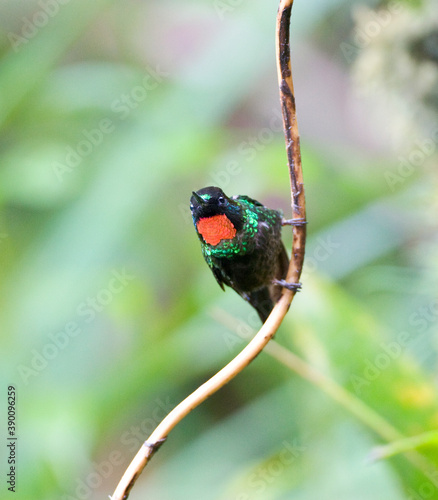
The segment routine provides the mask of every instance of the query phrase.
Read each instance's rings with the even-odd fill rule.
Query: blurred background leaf
[[[218,307],[238,318],[245,339],[258,324],[250,307],[230,291],[222,293],[204,264],[187,205],[192,189],[217,184],[229,194],[246,194],[290,214],[288,181],[277,91],[274,46],[276,2],[223,1],[13,0],[0,2],[0,253],[1,369],[3,387],[13,383],[17,392],[17,491],[20,499],[98,499],[109,495],[138,448],[168,411],[236,354],[246,341],[216,320]],[[302,289],[276,339],[360,400],[406,438],[434,430],[438,424],[437,377],[437,207],[438,22],[434,0],[384,2],[341,0],[297,3],[292,18],[293,69],[302,143],[310,231]],[[132,498],[277,499],[438,499],[437,450],[433,443],[420,449],[420,467],[400,455],[368,465],[365,461],[373,448],[386,442],[375,428],[264,353],[244,373],[190,415],[173,433],[133,490]],[[6,457],[0,465],[6,475]]]

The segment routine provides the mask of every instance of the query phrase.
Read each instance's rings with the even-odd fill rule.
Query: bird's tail
[[[269,288],[267,286],[265,287],[247,294],[249,302],[256,310],[263,324],[268,317],[274,306],[274,303],[271,297]]]

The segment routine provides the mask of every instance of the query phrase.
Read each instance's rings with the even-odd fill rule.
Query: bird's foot
[[[295,226],[302,226],[307,224],[307,221],[303,218],[298,218],[296,219],[282,219],[282,226],[288,225]]]
[[[300,283],[291,283],[286,281],[282,279],[283,280],[273,280],[273,283],[277,285],[281,286],[291,291],[295,291],[296,292],[301,290],[302,286],[302,284]]]

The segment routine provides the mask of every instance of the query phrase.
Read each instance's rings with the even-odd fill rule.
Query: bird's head
[[[218,244],[223,240],[233,239],[238,231],[242,228],[243,224],[242,215],[242,208],[238,202],[226,196],[224,192],[218,187],[209,186],[192,193],[190,208],[194,224],[198,233],[203,238],[204,242],[214,246]]]

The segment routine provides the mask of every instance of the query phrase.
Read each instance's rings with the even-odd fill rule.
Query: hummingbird
[[[192,193],[190,207],[194,225],[200,241],[203,255],[221,288],[225,290],[224,285],[229,286],[254,307],[263,324],[280,297],[284,286],[294,291],[300,288],[300,284],[288,283],[285,280],[289,265],[289,259],[281,238],[282,225],[304,223],[299,220],[283,220],[281,211],[268,208],[261,203],[247,196],[239,195],[229,198],[219,187],[209,186]]]

